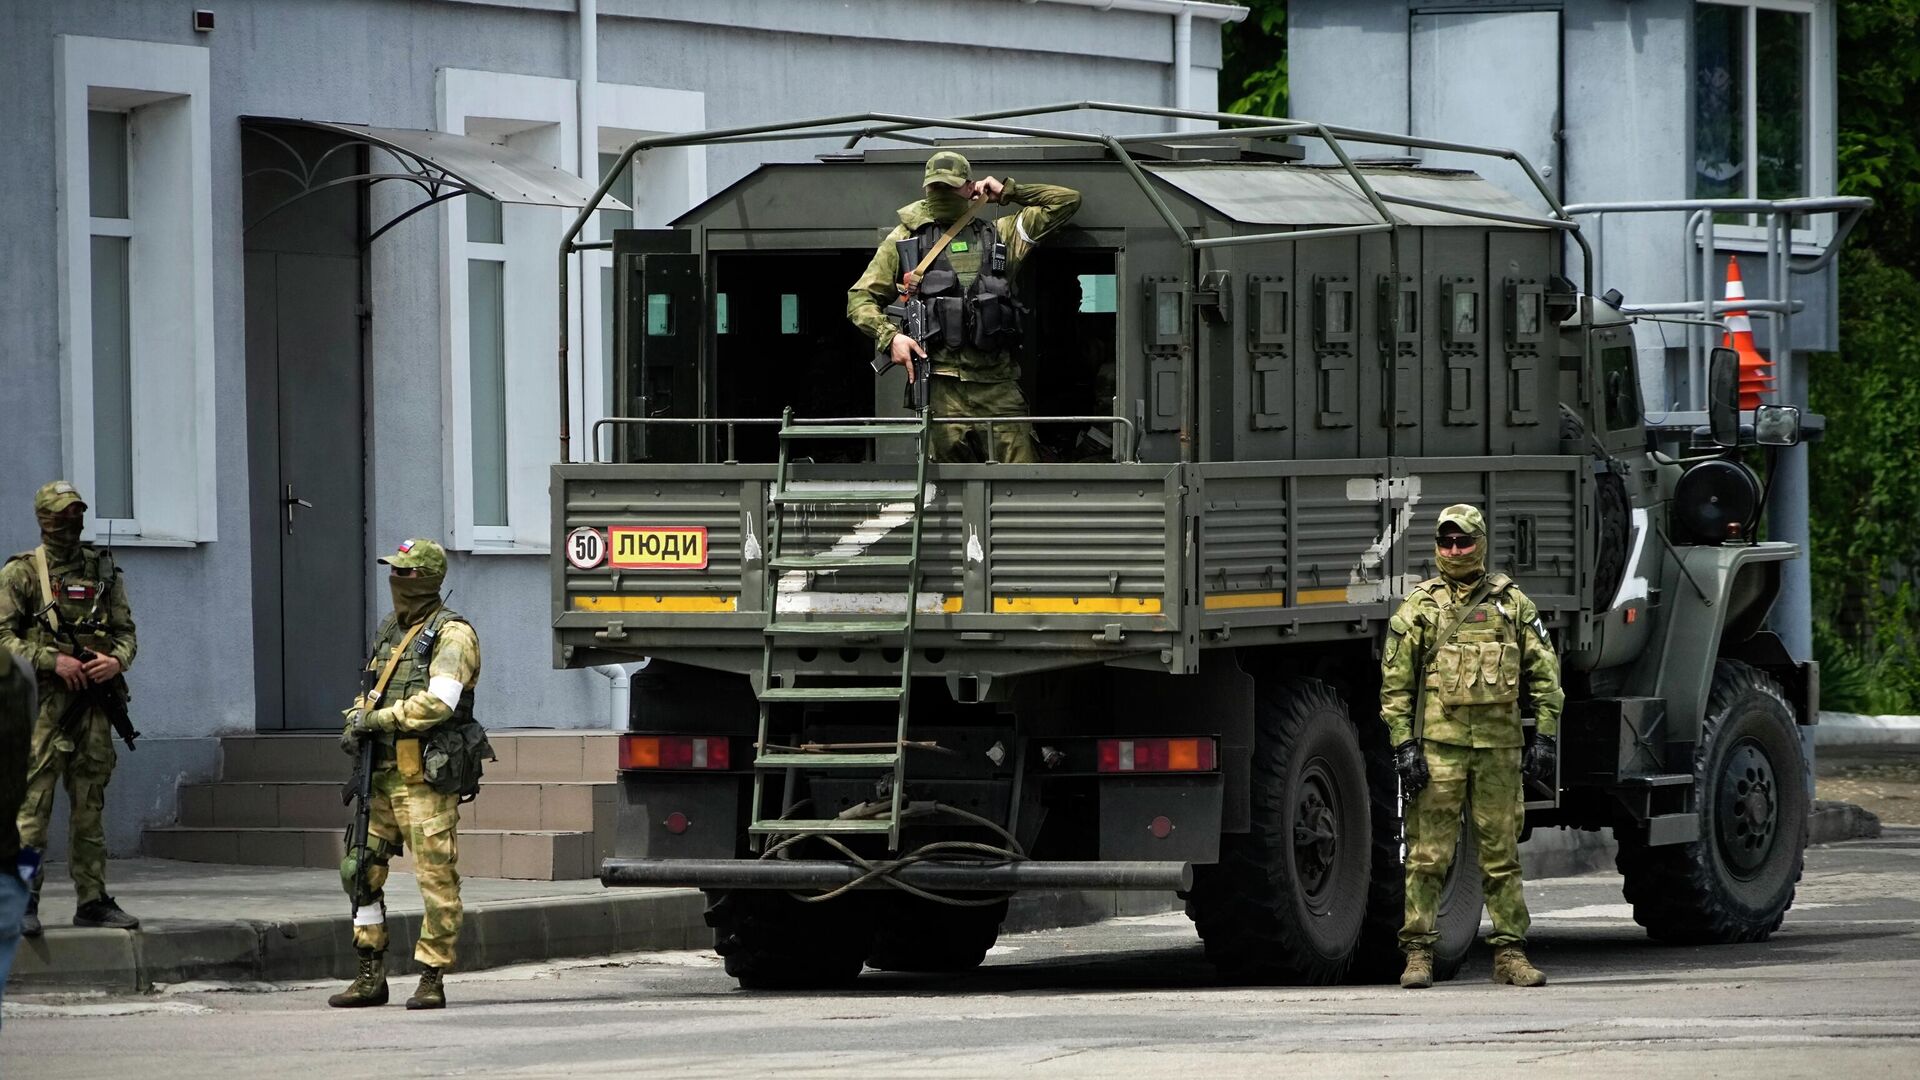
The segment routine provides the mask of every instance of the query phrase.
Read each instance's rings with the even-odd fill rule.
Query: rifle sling
[[[1423,739],[1424,725],[1424,699],[1427,661],[1448,646],[1470,613],[1491,596],[1493,576],[1489,573],[1483,573],[1482,579],[1464,603],[1450,610],[1448,617],[1434,643],[1423,655],[1416,669],[1416,686],[1419,691],[1416,696],[1415,711],[1412,721],[1413,740],[1417,743]]]
[[[42,605],[54,633],[58,634],[60,630],[59,612],[53,595],[45,545],[36,546],[33,552],[33,560],[41,593]]]
[[[390,654],[388,661],[367,698],[366,707],[371,710],[380,701],[401,657],[432,617],[411,627],[401,641]]]
[[[975,217],[986,201],[983,195],[972,201],[966,212],[952,224],[920,260],[914,268],[903,276],[901,301],[910,298],[925,272],[940,254]]]

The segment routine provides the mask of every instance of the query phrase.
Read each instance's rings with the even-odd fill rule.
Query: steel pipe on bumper
[[[1165,861],[1126,861],[967,863],[921,861],[902,866],[887,875],[902,883],[930,890],[1007,892],[1047,889],[1098,889],[1128,891],[1191,890],[1193,879],[1192,863]],[[868,874],[855,864],[826,860],[731,860],[610,858],[601,863],[600,878],[604,886],[689,887],[708,889],[746,889],[823,890],[841,887]],[[862,888],[887,888],[886,883],[876,878],[863,883]]]

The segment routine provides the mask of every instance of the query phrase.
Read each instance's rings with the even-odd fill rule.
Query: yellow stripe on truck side
[[[1159,614],[1162,610],[1162,603],[1159,597],[1080,597],[996,596],[993,600],[993,609],[996,614],[1024,613],[1039,614]]]
[[[1348,589],[1344,586],[1330,587],[1298,590],[1298,603],[1305,604],[1347,603],[1349,599]]]
[[[1279,591],[1264,591],[1262,592],[1241,592],[1207,595],[1204,600],[1204,609],[1209,610],[1226,610],[1269,607],[1286,607],[1286,593]]]
[[[571,602],[575,610],[605,612],[700,613],[731,612],[738,610],[738,596],[630,595],[611,595],[607,596],[575,596]]]

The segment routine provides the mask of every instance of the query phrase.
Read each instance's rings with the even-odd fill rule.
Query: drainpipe
[[[597,0],[577,0],[578,31],[577,114],[578,175],[591,186],[598,182],[598,139],[596,103],[598,79],[597,44]],[[579,298],[580,337],[583,346],[587,328],[599,322],[589,308],[590,300],[606,301],[598,295],[597,280],[589,281],[592,276],[588,253],[576,253],[575,267],[579,288],[573,291]],[[578,387],[579,412],[575,419],[576,430],[590,432],[588,401],[593,398],[587,376],[587,350],[580,346],[575,353],[575,368]]]
[[[1192,44],[1192,12],[1190,8],[1183,7],[1174,18],[1174,38],[1172,72],[1174,107],[1183,110],[1192,109],[1190,81]],[[1191,119],[1182,117],[1175,122],[1175,130],[1190,130],[1195,125]]]
[[[631,695],[631,680],[633,673],[647,666],[648,660],[630,664],[597,665],[588,669],[608,679],[610,684],[609,729],[618,732],[628,730],[630,721]]]

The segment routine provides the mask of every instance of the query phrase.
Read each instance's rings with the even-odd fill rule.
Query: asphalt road
[[[1005,938],[981,971],[957,978],[868,973],[855,990],[831,995],[742,993],[708,953],[650,953],[452,976],[446,1013],[407,1013],[396,1004],[412,985],[395,983],[395,1006],[348,1013],[323,1006],[331,985],[228,988],[181,986],[134,998],[8,999],[0,1042],[0,1077],[139,1079],[212,1076],[391,1077],[459,1075],[888,1076],[1445,1076],[1714,1077],[1908,1077],[1920,1072],[1920,829],[1811,851],[1795,910],[1769,944],[1683,949],[1650,943],[1632,922],[1612,874],[1529,883],[1535,917],[1533,955],[1553,983],[1535,991],[1492,986],[1487,953],[1478,951],[1458,980],[1420,993],[1390,987],[1266,988],[1216,986],[1184,916],[1168,914]]]

